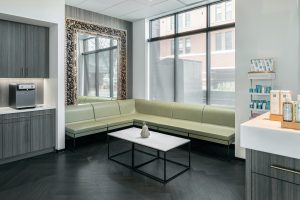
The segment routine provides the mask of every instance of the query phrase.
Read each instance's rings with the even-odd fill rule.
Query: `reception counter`
[[[242,147],[246,148],[246,200],[253,200],[296,200],[300,200],[300,131],[291,129],[287,129],[281,128],[281,123],[276,121],[269,121],[269,113],[265,114],[241,124],[240,141]]]

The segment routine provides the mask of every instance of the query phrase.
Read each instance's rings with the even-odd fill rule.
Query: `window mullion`
[[[207,62],[206,71],[206,104],[210,105],[210,99],[211,91],[210,86],[211,80],[210,82],[211,75],[210,77],[211,63],[211,59],[210,42],[211,38],[210,37],[210,33],[208,30],[206,33],[206,64]],[[210,27],[210,7],[211,6],[207,5],[207,23],[207,27]]]
[[[178,52],[177,53],[178,46],[177,37],[174,37],[173,41],[174,43],[174,102],[177,102],[178,98],[177,97],[177,68]],[[174,34],[176,35],[178,31],[178,14],[175,14],[174,17]]]
[[[111,50],[113,49],[109,50],[109,73],[110,81],[109,79],[110,83],[110,97],[113,98],[113,50]],[[111,48],[113,45],[113,41],[111,38],[110,43]]]
[[[99,72],[99,53],[95,53],[95,82],[96,96],[99,96],[99,83],[100,79]],[[99,49],[99,43],[98,39],[95,38],[95,49]]]

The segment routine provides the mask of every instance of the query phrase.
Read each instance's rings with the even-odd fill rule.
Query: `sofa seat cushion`
[[[169,129],[175,130],[180,132],[194,134],[217,139],[221,140],[230,141],[234,138],[235,130],[234,128],[229,127],[210,124],[194,122],[192,121],[172,119],[158,119],[158,121],[153,121],[156,122],[157,126]]]
[[[195,124],[190,126],[189,129],[189,133],[202,136],[207,137],[218,139],[226,141],[232,141],[234,137],[235,133],[235,129],[230,127],[217,125],[203,123],[199,124],[201,123],[197,124]]]
[[[66,124],[65,129],[66,127],[66,131],[73,134],[77,134],[85,132],[94,131],[101,129],[106,129],[107,127],[107,125],[103,123],[92,120],[88,121],[85,121],[72,123]]]

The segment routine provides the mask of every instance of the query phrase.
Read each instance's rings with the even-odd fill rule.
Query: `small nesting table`
[[[152,131],[150,131],[150,138],[142,138],[140,135],[141,129],[134,127],[110,133],[108,133],[108,159],[116,162],[122,165],[130,168],[137,172],[146,176],[162,183],[166,183],[180,175],[190,169],[191,161],[190,151],[191,149],[190,144],[190,140],[188,139],[168,135]],[[179,163],[173,160],[167,159],[167,153],[171,150],[179,147],[184,145],[188,145],[188,164]],[[163,178],[158,177],[141,170],[140,168],[158,159],[162,159],[164,164],[163,165],[164,172],[163,174]],[[131,143],[131,149],[117,153],[113,155],[110,155],[110,136],[119,139],[124,140]],[[183,167],[183,170],[181,170],[173,176],[167,178],[167,169],[166,171],[167,162],[169,162]],[[149,155],[154,158],[148,161],[138,165],[135,165],[135,151]],[[131,165],[126,164],[116,159],[119,156],[125,154],[131,152],[132,156]],[[157,154],[152,154],[135,148],[136,144],[152,149],[156,150]],[[163,157],[159,156],[161,151],[163,153]]]

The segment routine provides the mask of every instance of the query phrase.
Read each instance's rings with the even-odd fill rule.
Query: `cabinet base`
[[[51,148],[49,148],[38,151],[27,153],[22,155],[16,156],[9,158],[0,159],[0,165],[16,161],[24,159],[33,157],[48,153],[55,152],[55,148],[53,147]]]

